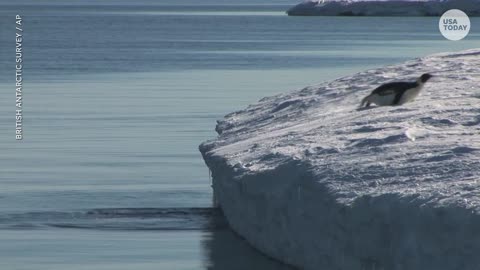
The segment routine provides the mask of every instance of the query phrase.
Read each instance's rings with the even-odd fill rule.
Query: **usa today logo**
[[[470,30],[470,20],[467,14],[460,10],[456,9],[452,9],[445,12],[441,17],[439,23],[439,29],[442,34],[445,38],[453,41],[457,41],[462,39],[466,37]]]

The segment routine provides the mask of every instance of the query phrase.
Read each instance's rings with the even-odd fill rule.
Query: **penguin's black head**
[[[423,84],[424,83],[428,81],[429,79],[433,77],[434,76],[428,73],[424,73],[426,74],[421,75],[420,80]]]

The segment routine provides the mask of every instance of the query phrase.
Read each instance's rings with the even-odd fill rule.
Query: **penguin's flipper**
[[[400,105],[399,103],[404,93],[405,92],[400,92],[396,93],[396,94],[392,103],[392,105]]]
[[[371,95],[368,95],[368,96],[363,99],[362,99],[360,107],[361,108],[365,106],[365,107],[369,107],[371,103],[369,99],[370,99]]]

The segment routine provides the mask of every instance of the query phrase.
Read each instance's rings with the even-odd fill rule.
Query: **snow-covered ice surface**
[[[480,48],[456,53],[438,54],[392,66],[362,72],[354,75],[289,93],[265,98],[243,110],[228,114],[217,126],[218,137],[199,146],[206,163],[212,172],[214,193],[232,228],[254,246],[265,253],[286,263],[305,269],[378,269],[398,270],[403,269],[480,269],[480,106]],[[436,75],[425,87],[415,101],[401,106],[373,107],[369,109],[357,109],[361,99],[379,84],[393,80],[414,80],[425,71]]]
[[[346,0],[334,1],[330,0],[324,1],[315,1],[305,1],[296,5],[287,11],[287,15],[311,16],[309,15],[330,16],[439,16],[449,9],[460,9],[470,16],[480,16],[480,0],[416,0],[367,0],[363,1],[353,0]]]

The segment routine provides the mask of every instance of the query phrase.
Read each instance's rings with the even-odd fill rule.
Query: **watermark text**
[[[15,135],[16,140],[23,140],[23,78],[23,29],[22,18],[19,14],[15,16],[16,32],[15,30],[16,38],[15,36],[16,46],[15,50],[16,54],[16,58],[15,73],[16,74],[15,85],[16,108]]]
[[[441,17],[439,21],[439,29],[442,34],[445,38],[449,40],[456,41],[460,40],[466,37],[470,30],[470,24],[471,26],[470,20],[467,14],[460,10],[456,9],[452,9],[445,12]]]

